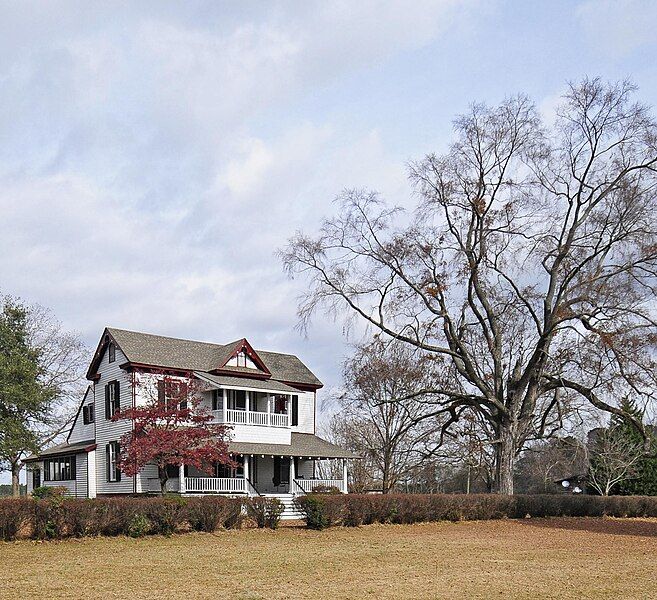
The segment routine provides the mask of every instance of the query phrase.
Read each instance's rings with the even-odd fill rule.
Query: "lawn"
[[[220,597],[249,599],[270,598],[414,598],[657,598],[655,559],[657,555],[657,520],[585,519],[573,518],[401,525],[376,525],[359,528],[336,528],[318,532],[288,526],[276,531],[249,530],[138,539],[102,538],[40,543],[24,541],[0,544],[0,598],[46,598],[50,600],[88,598],[173,598],[185,600]]]

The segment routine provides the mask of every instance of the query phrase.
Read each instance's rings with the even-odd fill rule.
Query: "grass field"
[[[349,598],[657,598],[657,520],[577,519],[572,518],[403,525],[377,525],[358,528],[338,528],[317,532],[288,526],[276,531],[249,530],[138,539],[105,538],[43,543],[31,542],[0,543],[0,597],[57,599],[100,598],[148,598],[188,600],[203,598],[327,598],[334,600]]]

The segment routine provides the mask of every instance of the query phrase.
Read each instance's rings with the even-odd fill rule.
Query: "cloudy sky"
[[[568,81],[592,74],[614,79],[630,76],[640,87],[640,96],[646,103],[657,104],[657,3],[627,0],[526,2],[428,0],[335,2],[155,2],[0,2],[0,290],[49,307],[93,347],[105,325],[218,342],[247,337],[256,347],[299,354],[329,387],[339,382],[339,366],[348,349],[339,324],[318,318],[306,339],[296,331],[296,297],[304,282],[287,280],[274,253],[296,229],[312,230],[333,211],[332,200],[344,187],[375,188],[392,202],[411,203],[404,165],[430,151],[442,151],[450,139],[452,118],[475,100],[495,103],[512,93],[527,92],[548,115]]]

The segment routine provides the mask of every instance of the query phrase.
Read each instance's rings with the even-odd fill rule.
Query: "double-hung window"
[[[188,407],[187,397],[189,392],[187,382],[183,381],[167,379],[162,379],[157,381],[157,386],[158,402],[164,405],[167,410],[172,410],[177,407],[182,410]]]
[[[120,409],[120,386],[118,381],[112,381],[105,385],[105,415],[108,420],[112,418]]]
[[[119,467],[120,447],[118,442],[111,442],[106,445],[106,473],[108,482],[117,482],[121,481],[121,473]]]

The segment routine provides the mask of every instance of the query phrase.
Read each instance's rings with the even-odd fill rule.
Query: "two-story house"
[[[331,486],[347,492],[347,460],[355,455],[316,436],[317,391],[323,383],[294,355],[254,350],[246,339],[224,344],[206,343],[110,328],[105,328],[88,370],[87,377],[91,382],[82,401],[66,442],[27,459],[28,475],[27,481],[28,493],[37,486],[64,486],[72,496],[91,498],[104,495],[152,493],[160,491],[156,466],[146,467],[135,477],[124,476],[117,467],[121,436],[133,427],[129,420],[112,420],[115,411],[144,403],[143,378],[182,377],[196,380],[202,405],[211,410],[216,422],[231,425],[229,450],[238,466],[232,469],[218,463],[208,474],[187,466],[173,467],[168,484],[170,491],[185,494],[213,493],[290,496],[307,492],[319,486]],[[316,460],[333,459],[342,461],[342,478],[329,480],[316,478]]]

